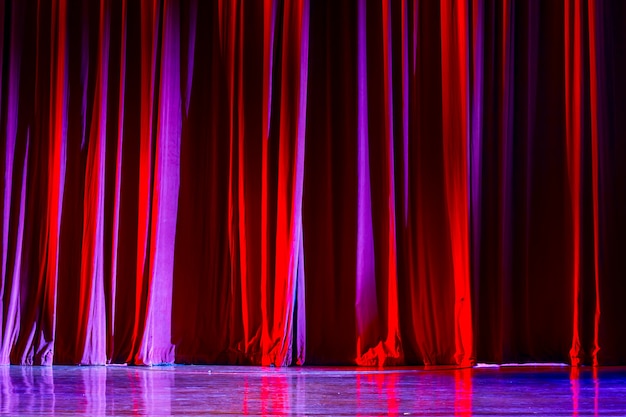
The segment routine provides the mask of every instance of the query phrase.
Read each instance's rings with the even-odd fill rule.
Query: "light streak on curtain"
[[[271,0],[262,4],[234,1],[198,6],[198,18],[210,16],[219,30],[212,34],[209,60],[205,50],[195,50],[193,62],[201,64],[193,73],[207,71],[211,84],[207,85],[201,80],[191,90],[189,116],[183,127],[181,196],[182,202],[177,239],[194,252],[194,246],[209,247],[209,260],[202,252],[178,253],[177,257],[184,260],[175,266],[183,277],[173,289],[186,297],[195,296],[193,286],[210,292],[211,306],[201,310],[194,303],[174,303],[175,336],[182,339],[177,348],[177,357],[184,361],[255,363],[282,365],[304,362],[304,259],[301,211],[306,115],[308,40],[308,2],[288,2],[281,6]],[[204,216],[185,201],[190,198],[189,187],[210,190],[209,198],[202,201],[209,213],[206,226],[210,234],[198,234],[198,216]],[[188,133],[198,134],[197,122],[210,130],[209,143],[202,144]],[[205,352],[198,350],[197,342],[215,346]],[[194,172],[203,172],[208,182],[199,181]],[[195,325],[200,326],[202,336],[194,337]],[[213,277],[208,281],[197,271],[205,271]],[[215,317],[228,314],[229,319],[215,322]],[[209,110],[208,114],[198,105],[203,103]],[[191,38],[200,49],[206,46]],[[201,158],[203,153],[211,159],[205,162]],[[220,207],[215,201],[228,203]]]
[[[399,260],[400,302],[400,317],[403,324],[403,344],[407,360],[435,364],[444,362],[465,365],[471,364],[474,359],[472,336],[469,235],[470,125],[469,55],[468,42],[470,20],[467,11],[456,2],[443,2],[436,4],[425,2],[413,2],[410,23],[415,29],[412,65],[409,81],[408,119],[409,139],[407,161],[409,172],[408,220],[402,229],[399,239],[404,250]],[[429,62],[428,66],[419,63]]]
[[[81,265],[78,328],[84,335],[84,345],[80,363],[101,363],[106,360],[106,321],[104,281],[104,189],[106,158],[106,134],[108,90],[109,41],[110,37],[110,16],[107,12],[107,2],[102,0],[100,4],[97,58],[96,87],[87,155],[85,175],[84,210]]]
[[[110,101],[112,109],[109,121],[111,135],[114,139],[107,141],[107,148],[105,152],[110,155],[107,161],[107,175],[105,179],[106,195],[105,194],[106,211],[112,213],[109,241],[105,237],[105,258],[111,261],[105,263],[105,286],[107,295],[106,299],[107,347],[107,359],[112,357],[114,346],[114,337],[115,331],[114,322],[116,307],[116,299],[120,210],[123,139],[124,135],[124,118],[126,75],[127,9],[127,0],[122,0],[121,4],[118,2],[112,12],[112,25],[121,29],[118,34],[115,30],[111,35],[111,43],[120,45],[119,55],[115,54],[109,54],[109,63],[112,68],[120,68],[118,73],[111,71],[111,86],[118,85],[117,94],[117,100],[114,99],[115,90],[112,88]],[[106,252],[108,247],[111,252]]]
[[[468,185],[469,115],[468,26],[467,6],[464,2],[442,1],[441,7],[442,73],[443,157],[444,161],[445,193],[447,206],[452,260],[452,273],[454,284],[454,292],[455,362],[460,365],[470,365],[474,359],[471,323],[469,247]]]
[[[619,330],[624,313],[626,170],[624,55],[626,6],[617,1],[375,0],[213,0],[100,0],[94,3],[77,0],[0,1],[0,146],[1,193],[0,364],[210,363],[283,365],[298,364],[452,364],[464,367],[476,362],[565,361],[575,365],[625,363],[626,337]]]
[[[9,337],[17,332],[13,346],[7,346],[11,362],[34,364],[51,364],[53,360],[55,328],[59,246],[59,233],[65,171],[67,83],[66,28],[66,5],[64,1],[16,6],[16,23],[21,21],[20,14],[30,10],[36,10],[37,19],[29,18],[24,24],[40,22],[35,33],[27,38],[31,47],[36,46],[41,53],[20,61],[17,65],[32,65],[36,68],[33,91],[35,99],[32,103],[35,111],[29,115],[23,114],[24,118],[33,117],[35,122],[31,130],[28,126],[19,139],[8,136],[8,143],[19,140],[26,150],[36,148],[43,152],[36,153],[25,153],[24,163],[35,167],[30,172],[30,188],[22,175],[22,180],[27,189],[25,214],[19,213],[25,228],[27,249],[25,259],[32,257],[38,261],[20,265],[21,273],[4,282],[4,291],[19,291],[18,300],[9,301],[8,320],[3,323],[12,325],[7,328]],[[17,156],[19,147],[6,146],[5,152],[16,154],[13,159]],[[9,125],[19,127],[18,114],[14,114],[15,118]],[[50,21],[39,21],[39,15],[51,16]],[[21,249],[17,249],[15,261],[20,262]],[[17,241],[22,240],[21,229]],[[15,184],[4,184],[10,188]],[[12,229],[9,221],[9,234]]]
[[[7,100],[3,99],[1,105],[3,109],[10,108],[3,120],[4,157],[3,225],[2,244],[3,251],[2,264],[2,287],[0,291],[2,295],[3,305],[1,316],[3,328],[0,363],[9,363],[9,356],[19,334],[19,327],[20,307],[19,302],[20,288],[21,256],[22,252],[26,186],[27,158],[28,153],[25,148],[20,151],[20,144],[17,140],[20,74],[21,68],[21,47],[22,37],[19,29],[24,19],[24,7],[16,7],[10,12],[12,23],[10,41],[7,48],[3,47],[3,51],[8,51],[10,65],[0,70],[4,77],[9,77]],[[15,236],[17,225],[17,234],[14,249],[9,250],[9,229],[13,228]],[[11,211],[18,209],[18,222],[11,218]],[[20,177],[13,180],[14,171]],[[1,14],[5,15],[4,6]]]
[[[481,261],[480,257],[481,221],[481,188],[483,141],[483,122],[482,117],[484,110],[484,36],[485,9],[483,0],[473,0],[471,7],[471,41],[473,46],[470,59],[472,71],[471,88],[471,111],[469,152],[470,202],[470,225],[471,229],[470,258],[472,276],[479,276]],[[474,303],[479,302],[477,287],[477,280],[473,286]]]

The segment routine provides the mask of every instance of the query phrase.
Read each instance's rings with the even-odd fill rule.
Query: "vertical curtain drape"
[[[0,94],[1,186],[0,364],[213,363],[244,364],[471,365],[480,362],[567,362],[574,365],[626,363],[626,335],[619,330],[626,313],[626,216],[626,94],[625,7],[620,1],[370,0],[139,0],[0,0]]]

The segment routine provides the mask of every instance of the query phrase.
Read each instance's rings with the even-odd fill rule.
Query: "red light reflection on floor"
[[[388,411],[388,415],[399,415],[399,408],[398,393],[396,389],[396,384],[398,375],[394,373],[387,375],[387,397]]]
[[[472,369],[460,369],[454,371],[455,379],[455,404],[454,408],[456,417],[472,416]]]
[[[570,382],[572,397],[572,416],[577,417],[579,414],[580,386],[580,380],[579,382],[580,374],[580,368],[576,367],[572,367],[570,373]]]
[[[269,415],[273,414],[290,415],[290,401],[289,401],[291,394],[285,375],[276,373],[276,375],[263,375],[261,378],[261,394],[260,398],[262,415]]]

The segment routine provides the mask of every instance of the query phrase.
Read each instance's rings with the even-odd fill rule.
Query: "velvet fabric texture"
[[[621,1],[579,0],[345,0],[98,0],[0,0],[0,168],[2,172],[0,206],[0,364],[213,363],[246,364],[471,365],[478,362],[566,362],[574,365],[626,363],[626,333],[620,330],[626,313],[626,142],[625,138],[626,8]]]

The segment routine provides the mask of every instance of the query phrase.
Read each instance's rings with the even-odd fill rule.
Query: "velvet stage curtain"
[[[567,362],[574,365],[626,363],[626,334],[620,330],[626,313],[626,142],[624,134],[626,115],[626,7],[619,1],[585,0],[345,0],[98,0],[0,0],[0,85],[1,191],[0,364],[213,363],[247,364],[470,365],[479,362]]]

